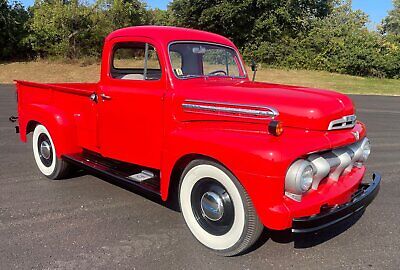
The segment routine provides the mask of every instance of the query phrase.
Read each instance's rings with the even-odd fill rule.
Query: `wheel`
[[[50,134],[46,127],[40,124],[35,127],[33,134],[33,152],[36,163],[38,167],[42,174],[51,179],[60,179],[66,176],[69,168],[69,164],[65,161],[57,157],[56,153],[56,149]]]
[[[226,256],[233,256],[244,252],[256,242],[264,228],[257,215],[250,199],[248,195],[235,176],[225,168],[216,162],[205,160],[195,160],[188,164],[182,175],[179,190],[179,202],[185,222],[196,239],[208,248],[221,255]]]

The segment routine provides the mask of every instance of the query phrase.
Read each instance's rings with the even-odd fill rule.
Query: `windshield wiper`
[[[186,75],[182,75],[178,77],[185,79],[192,78],[202,78],[206,76],[202,75],[188,74]]]
[[[214,77],[229,78],[234,79],[238,78],[242,78],[240,76],[228,75],[204,75],[207,77]]]

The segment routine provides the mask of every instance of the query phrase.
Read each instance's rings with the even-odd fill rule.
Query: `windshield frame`
[[[219,43],[205,41],[187,40],[180,40],[176,41],[173,41],[168,44],[168,52],[169,64],[174,77],[180,80],[185,80],[201,78],[219,78],[240,79],[242,80],[248,78],[248,75],[246,70],[241,56],[235,48],[231,46]],[[188,75],[188,77],[181,77],[177,76],[173,70],[171,55],[171,49],[170,51],[171,46],[175,44],[179,44],[180,43],[188,43],[199,44],[212,45],[214,46],[226,48],[231,50],[235,53],[239,63],[239,67],[242,71],[244,75],[242,76],[235,76],[235,77],[223,75],[223,76],[198,75],[189,76],[191,75]]]

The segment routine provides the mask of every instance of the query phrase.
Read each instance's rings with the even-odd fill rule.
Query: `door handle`
[[[102,95],[101,93],[101,98],[104,100],[111,100],[111,96],[109,96],[103,93]]]

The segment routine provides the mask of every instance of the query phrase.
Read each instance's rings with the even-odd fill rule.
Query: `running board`
[[[151,169],[132,164],[105,158],[95,153],[88,151],[84,151],[83,153],[67,155],[63,155],[62,158],[68,162],[93,172],[98,173],[111,178],[117,181],[132,185],[154,194],[160,195],[160,181],[159,172]]]

